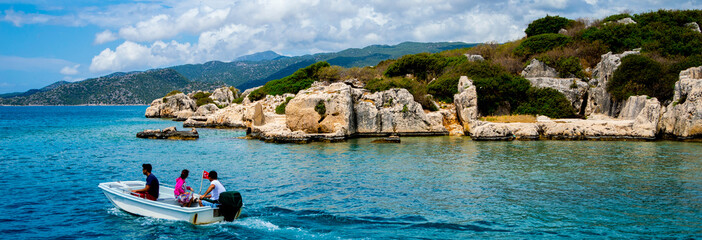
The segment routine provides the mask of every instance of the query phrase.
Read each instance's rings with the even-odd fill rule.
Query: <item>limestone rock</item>
[[[544,63],[539,61],[536,59],[532,59],[529,65],[522,71],[521,76],[526,78],[545,77],[550,78],[554,78],[558,77],[558,72],[553,68],[548,66]]]
[[[700,27],[698,23],[696,22],[691,22],[684,25],[688,27],[691,29],[696,32],[702,32],[700,29]]]
[[[232,92],[232,90],[228,87],[220,87],[222,88],[215,89],[210,97],[215,103],[216,104],[222,106],[227,106],[231,104],[232,103],[234,99],[238,98],[238,92]]]
[[[468,129],[471,122],[477,119],[479,114],[478,110],[477,99],[477,92],[476,87],[472,84],[472,80],[469,79],[465,76],[461,76],[459,80],[459,86],[458,84],[459,93],[454,95],[454,103],[458,120],[460,121],[464,129],[464,131]]]
[[[658,125],[661,133],[669,137],[673,137],[679,139],[683,139],[702,138],[702,67],[695,67],[682,71],[679,76],[679,81],[676,82],[673,102],[666,107]]]
[[[381,92],[371,93],[362,89],[360,94],[354,92],[354,104],[353,108],[357,125],[357,133],[362,134],[393,133],[402,133],[409,134],[414,133],[435,134],[439,134],[443,135],[448,133],[445,127],[435,121],[430,121],[419,103],[415,102],[413,96],[405,89],[392,89]]]
[[[194,115],[194,112],[188,109],[180,111],[176,113],[175,114],[174,121],[184,121],[188,119],[190,117]]]
[[[614,72],[621,64],[621,58],[631,54],[639,54],[639,51],[627,51],[621,54],[612,54],[612,52],[602,55],[601,60],[594,69],[592,74],[593,78],[590,84],[595,85],[595,87],[589,88],[587,104],[585,111],[585,115],[598,114],[605,114],[614,117],[618,116],[622,104],[613,100],[611,96],[606,90],[607,83],[611,79]]]
[[[172,118],[176,117],[176,113],[186,110],[192,112],[196,111],[197,107],[195,101],[190,98],[183,93],[179,93],[174,95],[162,98],[157,99],[153,101],[146,111],[145,116],[149,118]]]
[[[252,92],[259,88],[263,87],[261,86],[257,87],[255,87],[253,88],[247,89],[239,96],[243,98],[243,100],[242,104],[246,104],[250,103],[250,100],[248,99],[248,95]]]
[[[475,140],[512,140],[516,139],[521,140],[530,140],[539,138],[539,126],[534,123],[485,123],[471,129],[471,138]]]
[[[469,61],[473,62],[478,61],[482,61],[486,60],[482,57],[484,56],[473,54],[464,54],[464,56],[466,56],[468,60]]]
[[[262,104],[259,102],[257,102],[254,106],[253,125],[255,126],[259,126],[264,124],[264,116]]]
[[[170,127],[163,130],[164,131],[158,130],[145,130],[136,134],[136,137],[140,138],[157,139],[166,139],[189,140],[194,140],[199,138],[199,134],[195,131],[177,131],[175,127]]]
[[[634,20],[628,17],[626,18],[620,19],[615,21],[604,23],[605,25],[610,24],[622,24],[626,25],[631,24],[638,24]]]
[[[583,103],[585,100],[586,94],[589,88],[588,84],[576,78],[560,78],[538,77],[532,78],[525,78],[530,81],[531,85],[538,88],[551,88],[556,90],[563,94],[570,102],[572,107],[575,109],[576,113],[579,113],[583,107]]]
[[[354,125],[353,102],[351,90],[350,86],[343,83],[334,83],[328,86],[321,86],[313,87],[300,91],[294,99],[290,100],[286,107],[286,125],[292,131],[302,131],[306,133],[330,133],[353,134],[356,130]],[[318,111],[318,106],[323,106],[324,112]]]
[[[644,95],[638,96],[631,96],[625,101],[618,117],[622,119],[626,119],[631,120],[636,118],[646,104],[648,96]]]
[[[206,116],[214,113],[218,111],[219,109],[219,107],[217,105],[210,103],[209,104],[203,105],[199,107],[198,108],[194,115],[197,116]]]

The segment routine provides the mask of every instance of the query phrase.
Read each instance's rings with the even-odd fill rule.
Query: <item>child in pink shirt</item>
[[[185,186],[185,180],[188,176],[189,172],[187,169],[183,169],[180,177],[176,179],[176,183],[174,193],[174,195],[176,199],[182,206],[189,207],[192,201],[192,193],[190,193],[186,192],[186,189],[191,191],[193,190],[190,186]]]

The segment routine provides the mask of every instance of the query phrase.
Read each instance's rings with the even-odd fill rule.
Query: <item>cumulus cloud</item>
[[[77,64],[72,66],[67,66],[63,67],[60,71],[61,74],[66,75],[75,75],[79,73],[79,71],[77,70],[80,65],[81,64]]]
[[[118,37],[113,33],[109,30],[105,30],[105,31],[98,33],[95,35],[94,44],[100,44],[114,41],[118,39]]]
[[[329,1],[309,0],[229,1],[217,0],[159,0],[84,8],[72,14],[56,15],[5,11],[0,20],[8,21],[17,26],[25,24],[52,24],[56,22],[68,25],[98,25],[103,31],[94,35],[94,44],[121,41],[118,47],[105,49],[93,57],[89,70],[94,73],[137,70],[187,63],[198,63],[213,60],[230,61],[241,55],[270,50],[290,55],[335,51],[353,47],[362,47],[373,44],[395,44],[406,41],[438,42],[444,41],[481,42],[494,41],[503,42],[521,38],[528,23],[549,14],[573,18],[585,17],[599,18],[626,10],[641,12],[664,8],[696,8],[693,1],[641,1],[563,0],[497,0],[489,1],[467,0],[410,0],[404,1],[372,0],[333,0]]]

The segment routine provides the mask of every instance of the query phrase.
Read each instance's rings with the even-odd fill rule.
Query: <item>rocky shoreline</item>
[[[468,77],[461,77],[458,84],[458,91],[452,104],[435,103],[439,110],[433,112],[423,109],[406,89],[392,89],[380,92],[371,92],[363,88],[363,83],[354,79],[331,83],[317,81],[309,88],[295,94],[271,95],[252,103],[246,96],[255,89],[247,90],[240,94],[225,87],[215,90],[210,98],[217,104],[209,104],[198,107],[192,97],[182,93],[154,100],[146,112],[145,117],[167,117],[184,122],[183,127],[232,128],[247,129],[247,138],[273,142],[306,143],[316,141],[334,142],[357,137],[412,136],[469,136],[475,140],[638,140],[647,141],[661,139],[696,141],[702,139],[702,67],[690,68],[680,73],[680,79],[675,86],[675,96],[671,102],[661,103],[655,98],[644,96],[632,96],[623,101],[616,101],[606,91],[607,82],[621,62],[621,58],[630,54],[640,54],[637,50],[618,54],[606,53],[592,73],[592,79],[588,82],[573,78],[558,78],[555,70],[536,60],[532,61],[522,74],[535,87],[555,89],[564,94],[575,110],[583,115],[586,119],[551,119],[540,115],[534,123],[498,123],[479,120],[476,88]],[[275,108],[285,103],[284,114],[277,114]],[[243,98],[242,103],[234,103],[236,98]],[[467,58],[480,61],[477,57]]]

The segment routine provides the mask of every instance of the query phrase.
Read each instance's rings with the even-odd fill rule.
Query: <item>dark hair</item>
[[[180,177],[180,178],[184,180],[188,177],[189,173],[189,170],[185,169],[183,170],[182,171]]]
[[[209,178],[214,179],[216,180],[217,178],[217,172],[213,170],[211,171],[210,171],[208,176]]]
[[[150,172],[148,173],[152,172],[152,165],[150,164],[142,164],[142,168],[145,170],[147,170],[147,172]]]

